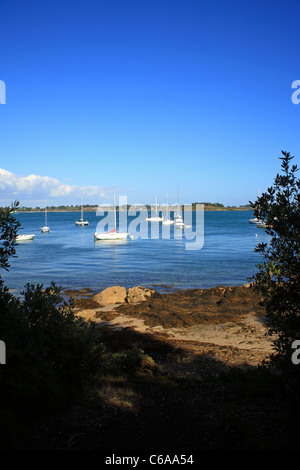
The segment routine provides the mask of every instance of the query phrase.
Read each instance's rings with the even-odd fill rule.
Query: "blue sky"
[[[292,103],[292,82],[300,79],[299,56],[300,31],[299,26],[300,3],[295,1],[199,0],[0,0],[0,79],[6,83],[6,105],[0,105],[0,169],[0,202],[20,199],[22,205],[40,205],[45,198],[49,204],[78,203],[83,195],[85,203],[101,203],[112,200],[112,193],[127,195],[129,203],[154,203],[155,197],[163,204],[167,192],[170,204],[176,202],[178,184],[182,203],[209,201],[232,205],[240,205],[256,198],[258,189],[263,192],[271,184],[280,167],[281,150],[289,151],[300,163],[300,106]]]

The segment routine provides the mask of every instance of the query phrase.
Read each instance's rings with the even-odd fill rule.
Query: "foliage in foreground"
[[[0,396],[1,404],[0,415],[2,426],[7,435],[14,433],[19,425],[40,416],[45,416],[54,409],[56,410],[80,396],[89,380],[97,373],[101,359],[102,349],[94,323],[88,324],[75,315],[71,302],[67,303],[63,299],[60,288],[53,283],[45,289],[40,285],[26,284],[22,299],[12,295],[0,276],[0,340],[5,343],[6,364],[0,367]],[[9,266],[9,257],[16,255],[16,237],[20,224],[13,216],[13,212],[19,207],[17,202],[10,208],[0,208],[0,267],[7,270]]]
[[[17,210],[20,202],[16,201],[11,208],[7,207],[0,207],[0,268],[7,270],[10,266],[8,261],[10,256],[15,256],[15,238],[17,234],[18,228],[20,227],[20,223],[13,217],[12,213]]]
[[[264,261],[258,265],[259,270],[253,278],[259,290],[263,295],[269,332],[276,337],[274,343],[275,353],[271,357],[271,364],[279,366],[284,372],[292,372],[294,376],[299,375],[300,367],[296,368],[291,359],[293,351],[292,347],[294,340],[300,340],[300,181],[295,174],[298,170],[297,165],[290,165],[293,158],[288,152],[282,152],[282,174],[277,174],[273,184],[252,206],[255,210],[255,215],[265,220],[267,227],[266,231],[270,236],[270,243],[259,243],[255,251],[263,255]]]
[[[45,289],[40,285],[27,284],[21,298],[12,295],[0,276],[0,340],[5,343],[6,355],[6,364],[0,368],[0,418],[3,432],[0,447],[10,446],[19,447],[18,439],[23,439],[28,430],[30,433],[37,418],[48,418],[52,411],[56,413],[81,400],[88,393],[97,379],[108,374],[132,373],[138,369],[145,371],[154,369],[153,361],[137,347],[130,350],[122,350],[114,354],[107,351],[101,340],[101,335],[95,324],[86,322],[75,314],[72,301],[67,302],[63,299],[61,288],[52,283]],[[10,208],[0,208],[0,267],[7,270],[9,266],[9,257],[16,255],[16,237],[20,225],[13,215],[18,206],[17,202]]]
[[[53,284],[44,290],[39,286],[27,285],[24,293],[24,298],[22,302],[10,294],[7,289],[0,280],[0,337],[6,346],[6,365],[0,368],[0,392],[1,404],[6,406],[1,409],[11,422],[47,414],[53,409],[57,409],[81,395],[87,382],[98,369],[101,358],[101,345],[98,341],[97,334],[93,324],[85,324],[82,319],[76,317],[71,306],[62,300],[60,289]]]

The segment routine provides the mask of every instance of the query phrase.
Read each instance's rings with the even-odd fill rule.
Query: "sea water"
[[[187,250],[184,232],[181,239],[175,239],[171,228],[171,235],[169,239],[163,238],[154,239],[150,237],[124,241],[95,241],[94,236],[99,218],[95,212],[85,212],[83,217],[89,221],[89,226],[80,227],[75,225],[75,221],[80,219],[80,212],[47,212],[47,224],[50,228],[50,233],[42,233],[40,229],[45,222],[43,213],[20,213],[15,216],[20,222],[22,227],[20,234],[35,234],[34,241],[20,242],[16,248],[17,257],[10,259],[10,268],[8,272],[3,271],[1,275],[10,289],[15,292],[21,292],[26,283],[43,284],[45,288],[53,281],[63,288],[80,289],[89,287],[94,293],[110,286],[119,285],[127,288],[139,285],[154,288],[159,291],[163,291],[192,288],[207,288],[220,285],[233,286],[249,283],[249,279],[257,270],[257,263],[262,261],[261,256],[253,250],[258,243],[267,241],[268,236],[263,229],[249,223],[249,219],[253,217],[252,211],[204,211],[204,243],[201,249]]]

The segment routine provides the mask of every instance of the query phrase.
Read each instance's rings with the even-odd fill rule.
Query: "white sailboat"
[[[158,207],[157,200],[157,196],[155,196],[155,201],[156,201],[155,205],[156,207],[155,212],[155,216],[150,215],[150,217],[148,217],[144,220],[148,221],[159,222],[164,220],[162,216],[161,218],[158,214],[158,210],[157,205]]]
[[[169,211],[168,200],[168,195],[166,195],[166,219],[163,220],[163,224],[166,225],[170,225],[174,224],[174,221],[170,219]]]
[[[114,196],[114,229],[111,230],[107,232],[95,232],[94,235],[94,239],[95,241],[100,240],[114,240],[127,239],[129,235],[129,233],[125,232],[118,232],[117,229],[116,216],[116,212],[115,193]]]
[[[84,222],[83,217],[83,208],[82,199],[81,201],[81,219],[78,221],[76,220],[75,224],[79,226],[84,226],[89,225],[89,223],[86,219]]]
[[[257,224],[258,222],[259,226],[261,226],[260,211],[260,209],[258,209],[258,217],[252,218],[254,219],[249,219],[249,223],[252,224]],[[260,190],[258,187],[258,198],[260,195]]]
[[[177,205],[177,212],[175,216],[174,217],[174,228],[178,229],[182,229],[184,226],[183,218],[182,217],[179,207],[179,191],[178,189],[177,196],[178,200]]]
[[[48,227],[47,224],[47,213],[46,200],[45,203],[45,223],[44,227],[41,228],[41,231],[44,233],[46,233],[50,231],[49,225]]]

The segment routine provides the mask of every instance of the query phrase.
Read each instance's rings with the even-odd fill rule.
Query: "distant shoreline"
[[[253,211],[253,208],[237,207],[220,207],[204,206],[204,211],[217,211],[221,212],[226,211],[226,212],[233,211]],[[47,212],[56,213],[76,213],[80,212],[80,209],[74,209],[70,210],[64,209],[58,210],[60,209],[51,209],[47,207]],[[99,209],[105,211],[109,211],[113,209],[110,207],[95,207],[93,208],[84,208],[84,212],[95,212]],[[44,209],[36,210],[24,210],[20,209],[16,214],[23,213],[44,213],[45,211]],[[152,209],[139,209],[138,207],[130,206],[131,210],[135,210],[141,212],[146,212]],[[177,209],[172,207],[168,209],[173,212]],[[195,207],[191,209],[187,209],[190,210],[195,211]],[[119,211],[119,209],[117,206],[116,210]],[[163,211],[162,207],[159,211]],[[122,209],[123,212],[127,209]]]

